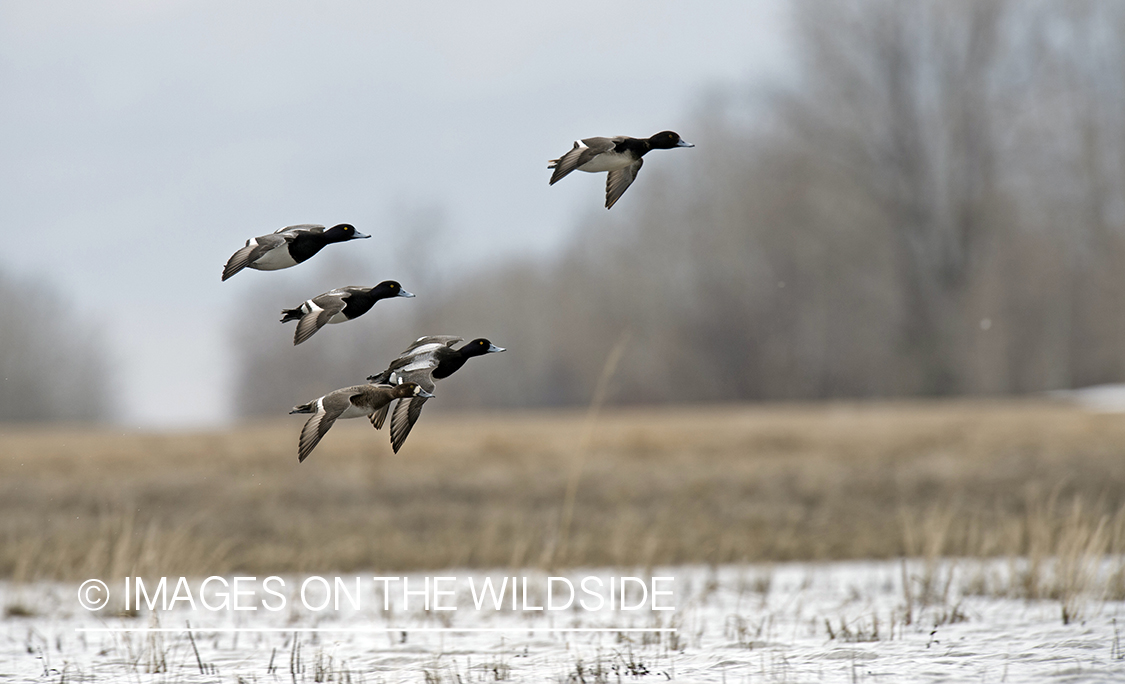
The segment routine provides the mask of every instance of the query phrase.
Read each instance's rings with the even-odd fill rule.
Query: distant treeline
[[[22,281],[0,273],[0,422],[67,420],[91,421],[109,418],[113,412],[113,398],[108,379],[106,351],[91,325],[74,314],[51,288],[42,282]]]
[[[698,148],[655,160],[613,212],[590,213],[565,252],[546,262],[509,262],[432,291],[403,280],[408,289],[426,294],[406,305],[380,304],[381,331],[376,337],[324,334],[295,351],[286,335],[245,327],[239,405],[246,414],[275,413],[378,370],[418,332],[487,336],[510,352],[478,361],[438,389],[443,404],[453,406],[548,406],[587,403],[609,350],[626,334],[629,348],[616,372],[611,399],[620,403],[1017,393],[1125,380],[1125,2],[958,0],[794,2],[795,69],[782,86],[713,94],[702,102],[695,124],[679,131]]]

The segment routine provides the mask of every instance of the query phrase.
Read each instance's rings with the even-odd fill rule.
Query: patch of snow
[[[671,577],[673,611],[586,610],[575,605],[565,611],[477,610],[463,582],[446,583],[457,590],[442,600],[458,610],[424,611],[417,596],[405,610],[400,591],[386,594],[392,609],[384,610],[384,594],[371,591],[361,608],[313,612],[300,605],[301,578],[286,578],[286,609],[210,613],[185,607],[114,618],[83,610],[76,601],[77,583],[0,584],[0,605],[23,607],[0,624],[0,682],[315,682],[592,682],[974,681],[1037,682],[1062,679],[1089,681],[1125,681],[1125,660],[1117,621],[1125,619],[1125,602],[1087,596],[1069,603],[1072,619],[1064,625],[1060,600],[1031,601],[962,594],[981,562],[952,560],[939,563],[888,561],[658,568],[650,572],[602,569],[562,573],[577,586],[584,577]],[[536,572],[443,570],[428,576],[473,577],[478,590],[484,577],[530,577],[529,605],[543,606],[546,575]],[[82,632],[90,628],[183,628],[190,620],[193,632]],[[997,577],[1011,567],[999,561],[983,569]],[[621,628],[676,629],[672,632],[629,632]],[[410,588],[421,587],[426,575],[410,575]],[[220,632],[233,627],[279,631]],[[587,628],[612,630],[595,632],[561,631]]]
[[[1047,392],[1048,397],[1075,403],[1090,411],[1102,413],[1120,413],[1125,412],[1125,384],[1105,384],[1069,390],[1058,390]]]

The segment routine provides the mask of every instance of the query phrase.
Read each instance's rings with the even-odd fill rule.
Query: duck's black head
[[[694,147],[694,145],[682,140],[678,134],[672,131],[664,131],[651,136],[648,140],[650,147],[654,149],[669,149],[677,147]]]
[[[396,385],[392,393],[395,398],[404,398],[417,396],[423,398],[432,398],[434,395],[422,389],[422,387],[416,383],[410,382],[407,382]]]
[[[369,238],[370,236],[358,232],[352,224],[337,224],[323,233],[324,237],[327,242],[340,242],[362,238]]]
[[[412,293],[407,291],[396,281],[392,280],[388,280],[380,283],[372,289],[372,293],[381,299],[395,297],[404,297],[411,298],[416,296]]]
[[[478,338],[464,345],[459,351],[463,357],[467,357],[478,356],[490,353],[496,353],[506,351],[506,349],[492,344],[488,339]]]

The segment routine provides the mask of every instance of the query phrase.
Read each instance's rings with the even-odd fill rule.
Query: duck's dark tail
[[[319,400],[294,407],[290,412],[290,414],[305,413],[315,413],[317,410],[317,405]]]
[[[279,322],[285,323],[290,321],[299,320],[303,317],[304,313],[301,307],[293,309],[286,309],[282,311],[282,317]]]

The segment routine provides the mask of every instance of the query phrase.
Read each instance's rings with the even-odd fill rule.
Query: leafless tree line
[[[18,280],[0,273],[0,410],[0,421],[96,420],[108,418],[112,413],[112,392],[108,382],[106,355],[91,325],[77,317],[48,286],[42,283]]]
[[[246,332],[240,406],[248,413],[274,412],[372,372],[416,335],[442,333],[487,336],[511,351],[471,365],[440,390],[449,405],[563,405],[587,402],[606,354],[626,334],[629,347],[616,376],[613,400],[624,403],[1017,393],[1125,380],[1125,5],[1109,0],[851,0],[830,3],[794,0],[797,74],[786,87],[714,94],[705,99],[688,137],[698,149],[647,165],[642,178],[613,212],[590,213],[563,254],[551,260],[495,265],[393,313],[384,333],[355,342],[342,335],[296,364],[285,336],[272,331],[279,348],[264,349],[253,326]]]

